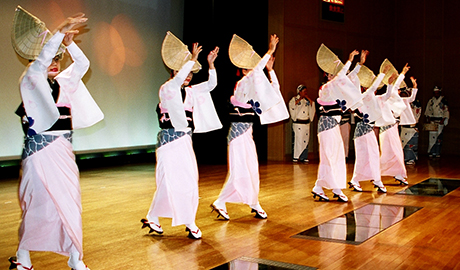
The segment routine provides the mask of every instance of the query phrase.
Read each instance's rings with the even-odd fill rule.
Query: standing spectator
[[[428,153],[430,157],[440,157],[440,155],[443,137],[443,128],[448,124],[449,116],[448,102],[444,96],[441,96],[442,89],[435,86],[433,92],[433,96],[428,102],[426,108],[425,115],[429,123],[437,124],[437,130],[429,131],[429,140]]]
[[[301,84],[297,88],[297,95],[292,98],[289,103],[289,109],[291,118],[293,122],[292,125],[292,129],[294,133],[293,154],[293,161],[296,162],[300,161],[303,162],[308,162],[308,155],[310,135],[310,124],[314,118],[315,112],[315,103],[308,97],[307,92],[307,87]]]

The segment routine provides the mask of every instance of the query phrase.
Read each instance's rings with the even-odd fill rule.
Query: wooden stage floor
[[[364,192],[344,191],[350,199],[349,203],[315,201],[311,195],[317,172],[318,162],[313,161],[309,164],[271,163],[260,165],[261,187],[259,201],[268,214],[268,220],[255,219],[248,206],[240,204],[226,204],[231,220],[217,219],[209,206],[217,197],[226,177],[227,165],[200,165],[200,201],[196,222],[203,233],[203,240],[189,240],[184,226],[171,227],[171,219],[160,218],[165,233],[161,236],[148,233],[147,229],[141,230],[140,220],[147,214],[155,188],[154,164],[136,164],[85,170],[81,172],[81,182],[83,210],[84,262],[93,270],[136,269],[211,269],[243,256],[327,269],[460,269],[460,189],[441,197],[402,195],[395,193],[407,188],[399,185],[391,177],[384,177],[383,181],[388,190],[387,194],[378,193],[369,182],[361,182]],[[423,207],[419,211],[359,245],[296,238],[292,236],[370,203]],[[0,269],[6,269],[9,265],[7,258],[15,254],[18,242],[17,233],[20,220],[20,210],[17,197],[17,179],[2,179],[0,183],[1,218],[0,223]],[[421,182],[430,177],[460,179],[460,157],[443,157],[437,160],[422,159],[414,166],[407,166],[410,186]],[[66,257],[48,252],[31,252],[34,269],[68,269]],[[353,163],[347,165],[349,181],[353,171]],[[327,195],[332,199],[332,192],[326,191]]]

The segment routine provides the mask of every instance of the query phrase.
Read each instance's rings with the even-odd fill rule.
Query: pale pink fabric
[[[242,203],[250,205],[254,205],[258,203],[259,185],[259,172],[256,148],[252,136],[252,127],[243,134],[234,139],[230,142],[228,147],[229,159],[229,174],[226,182],[219,196],[218,201],[223,202]]]
[[[380,157],[379,146],[374,132],[370,132],[355,139],[354,138],[355,152],[355,162],[353,175],[352,180],[354,182],[364,181],[369,180],[373,180],[377,182],[381,181],[380,168]]]
[[[83,256],[82,243],[81,196],[79,181],[79,174],[70,142],[62,137],[58,139],[45,148],[24,159],[22,163],[23,174],[19,188],[19,199],[22,210],[22,221],[19,231],[20,240],[18,249],[33,251],[51,251],[68,256],[72,252],[80,252],[80,260]]]
[[[318,173],[316,185],[329,189],[346,189],[346,169],[344,148],[339,126],[338,124],[334,128],[318,133],[320,161],[318,169]]]
[[[355,222],[356,224],[355,241],[362,242],[366,240],[376,234],[381,230],[381,225],[380,223],[381,219],[380,212],[381,206],[376,204],[370,204],[363,207],[354,210]]]
[[[381,176],[400,176],[407,179],[407,174],[404,162],[404,156],[401,141],[398,132],[398,126],[396,123],[394,126],[387,130],[379,134],[381,156],[380,157]]]
[[[196,159],[193,149],[191,137],[188,134],[161,147],[156,150],[157,159],[156,172],[156,190],[147,218],[158,217],[165,217],[172,218],[172,226],[176,226],[186,224],[194,224],[199,201],[198,192],[198,171]]]

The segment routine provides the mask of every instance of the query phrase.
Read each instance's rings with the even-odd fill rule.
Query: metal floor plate
[[[306,270],[313,270],[318,268],[299,265],[269,260],[256,258],[246,257],[241,257],[234,260],[214,268],[211,270],[225,270],[229,269],[233,270],[246,269],[271,270],[283,270],[287,269]]]
[[[394,205],[376,204],[369,204],[352,211],[293,236],[291,237],[315,240],[335,242],[341,243],[358,245],[375,235],[381,232],[396,223],[408,217],[422,208],[419,207]]]
[[[408,188],[396,193],[396,194],[409,195],[430,196],[434,196],[441,197],[460,187],[460,179],[451,179],[433,178],[429,178],[422,182],[412,186],[408,187]]]

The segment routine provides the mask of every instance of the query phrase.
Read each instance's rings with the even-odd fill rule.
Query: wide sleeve
[[[361,65],[357,64],[356,65],[355,67],[347,76],[350,80],[355,86],[355,87],[360,88],[360,81],[358,75],[357,75],[360,69],[361,69]]]
[[[59,83],[61,90],[67,94],[70,100],[72,117],[72,123],[73,129],[79,129],[91,126],[101,121],[105,116],[93,98],[83,82],[82,78],[88,70],[90,65],[90,62],[81,49],[73,42],[66,48],[74,62],[71,65],[59,74],[56,79]]]
[[[193,109],[194,133],[200,133],[207,132],[218,129],[222,128],[222,125],[216,111],[210,92],[216,87],[217,83],[217,75],[215,69],[209,69],[209,77],[208,81],[195,85],[191,87],[191,91],[193,91]]]
[[[64,91],[71,93],[77,90],[78,85],[80,81],[89,69],[90,62],[81,49],[73,42],[67,47],[67,51],[68,51],[73,61],[73,63],[59,74],[56,78],[59,82]],[[66,84],[64,88],[62,84]]]
[[[208,93],[214,89],[217,85],[217,78],[216,69],[209,69],[209,71],[208,80],[199,84],[193,85],[192,91],[193,89],[194,93],[194,94],[207,93]]]
[[[189,61],[183,65],[181,69],[172,79],[168,81],[160,87],[159,94],[160,101],[163,108],[167,109],[169,115],[173,126],[177,131],[186,131],[188,127],[188,123],[186,117],[180,89],[185,79],[192,69],[195,62],[193,61]]]
[[[51,63],[65,35],[59,32],[58,32],[46,43],[36,60],[30,64],[20,79],[20,91],[26,113],[29,120],[29,131],[30,135],[48,130],[57,120],[60,115],[52,96],[50,87],[47,81],[47,69]]]
[[[351,61],[347,61],[347,62],[334,79],[331,80],[322,86],[319,93],[319,97],[318,102],[323,105],[329,105],[335,103],[337,100],[343,105],[347,107],[343,109],[350,109],[354,110],[362,105],[361,98],[362,100],[361,92],[359,87],[356,83],[351,81],[349,77],[346,76],[346,73],[351,65]]]
[[[362,94],[363,96],[364,97],[370,94],[375,92],[383,79],[385,75],[384,73],[380,73],[373,82],[371,86]]]
[[[273,92],[266,91],[267,95],[269,92],[272,96],[270,97],[275,104],[275,105],[264,111],[260,114],[260,118],[261,124],[268,124],[278,122],[289,118],[289,113],[280,90],[280,88],[276,74],[274,70],[273,70],[268,73],[272,81],[271,86]]]
[[[418,90],[417,88],[412,88],[411,95],[411,96],[407,98],[408,103],[411,103],[415,101]]]
[[[270,82],[267,77],[263,71],[263,69],[271,56],[267,53],[259,62],[256,67],[239,81],[236,86],[234,92],[234,97],[237,102],[242,103],[253,102],[255,110],[258,114],[262,113],[267,110],[274,106],[280,101],[279,96],[276,91],[272,86]]]

